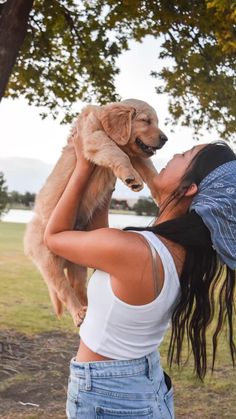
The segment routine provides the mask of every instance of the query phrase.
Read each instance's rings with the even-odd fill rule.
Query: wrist
[[[81,165],[81,163],[77,161],[74,171],[74,172],[78,178],[84,179],[88,179],[94,171],[95,169],[95,165],[91,164],[85,165]]]

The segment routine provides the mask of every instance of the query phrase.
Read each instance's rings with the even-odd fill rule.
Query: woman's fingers
[[[79,324],[76,325],[79,326],[82,324],[82,323],[86,315],[87,310],[87,306],[84,306],[79,310],[78,315],[80,319],[81,320]]]

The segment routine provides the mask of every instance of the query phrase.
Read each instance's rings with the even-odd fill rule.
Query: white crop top
[[[134,231],[143,235],[156,250],[160,257],[163,265],[164,275],[164,283],[161,292],[154,301],[144,305],[131,305],[119,299],[114,293],[112,289],[110,275],[100,270],[96,270],[90,279],[88,286],[88,307],[85,319],[80,328],[80,336],[84,343],[93,351],[99,354],[113,359],[124,360],[133,359],[145,356],[153,351],[155,351],[162,341],[166,330],[169,324],[173,310],[178,300],[180,289],[179,279],[172,256],[166,247],[154,233],[146,231]]]

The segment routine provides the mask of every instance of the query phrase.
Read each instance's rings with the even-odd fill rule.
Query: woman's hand
[[[76,168],[78,168],[80,172],[80,173],[85,175],[90,176],[94,170],[96,166],[96,165],[84,157],[83,146],[82,139],[77,137],[77,138],[73,140],[73,143],[76,155],[77,162],[76,164]]]

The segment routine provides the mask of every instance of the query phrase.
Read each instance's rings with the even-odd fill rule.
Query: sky
[[[155,108],[159,119],[159,126],[170,139],[163,149],[159,151],[153,159],[154,163],[161,168],[175,153],[184,151],[190,148],[196,143],[192,138],[192,130],[187,128],[180,127],[176,127],[175,133],[170,132],[170,128],[164,125],[165,118],[168,117],[168,97],[161,95],[156,95],[155,90],[156,80],[150,76],[151,70],[158,70],[162,64],[157,58],[158,54],[158,42],[151,37],[147,37],[142,44],[135,42],[130,42],[130,49],[122,54],[117,61],[120,73],[116,78],[116,83],[117,91],[123,99],[132,98],[140,99],[145,101]],[[0,157],[20,157],[38,159],[47,163],[54,164],[59,157],[63,146],[66,142],[70,129],[70,125],[60,125],[59,120],[54,120],[50,117],[42,120],[37,107],[29,106],[23,98],[13,100],[11,99],[3,99],[0,105],[0,121],[1,127],[0,148]],[[209,142],[216,139],[207,133],[200,142]],[[87,103],[77,103],[78,112]]]

